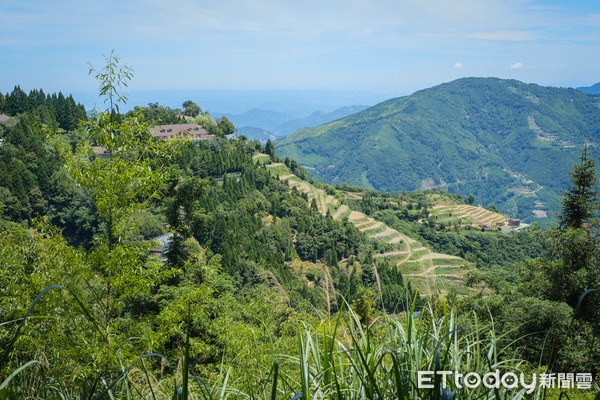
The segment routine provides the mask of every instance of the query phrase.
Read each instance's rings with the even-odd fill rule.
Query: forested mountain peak
[[[558,196],[566,188],[569,178],[565,172],[586,143],[594,151],[594,145],[600,141],[598,103],[596,98],[573,89],[548,87],[495,78],[463,78],[416,92],[409,96],[391,99],[346,118],[314,128],[303,129],[276,143],[278,152],[296,160],[309,168],[314,177],[335,184],[343,182],[389,192],[433,188],[442,188],[465,195],[472,193],[484,204],[494,204],[510,216],[520,215],[528,221],[545,221],[536,217],[556,213],[559,208]]]

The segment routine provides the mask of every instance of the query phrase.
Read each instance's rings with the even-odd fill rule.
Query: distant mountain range
[[[569,170],[586,143],[595,156],[600,138],[600,98],[573,89],[546,87],[509,80],[490,78],[464,78],[403,97],[389,100],[345,118],[316,127],[302,129],[275,143],[278,155],[295,159],[308,168],[312,176],[332,184],[346,183],[389,192],[433,188],[442,188],[465,195],[474,194],[477,203],[494,204],[511,217],[519,215],[527,221],[547,222],[547,218],[560,209],[559,196],[570,185]]]
[[[366,105],[354,105],[342,107],[330,112],[315,111],[309,115],[301,117],[297,117],[290,113],[280,112],[261,109],[251,109],[241,114],[224,114],[238,129],[238,133],[246,136],[250,139],[254,139],[265,141],[269,138],[274,139],[284,137],[297,130],[306,127],[313,127],[345,117],[368,108]]]
[[[585,93],[590,94],[600,94],[600,83],[597,83],[593,85],[588,87],[578,87],[577,90],[579,90]]]

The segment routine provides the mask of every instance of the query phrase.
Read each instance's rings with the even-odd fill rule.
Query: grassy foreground
[[[451,374],[446,381],[434,371],[451,371],[464,374],[473,373],[483,376],[487,373],[524,375],[526,384],[530,384],[533,374],[544,372],[506,352],[508,342],[496,335],[493,325],[483,326],[474,315],[458,316],[443,303],[436,306],[429,304],[419,311],[413,306],[410,312],[395,316],[383,315],[366,323],[348,306],[348,311],[310,321],[297,319],[296,351],[289,354],[273,354],[257,367],[251,368],[223,359],[220,368],[209,370],[200,365],[191,365],[189,329],[176,372],[172,374],[161,374],[161,362],[167,358],[157,353],[145,354],[129,365],[115,366],[114,379],[106,380],[99,371],[97,380],[81,386],[68,386],[68,382],[76,382],[75,377],[62,376],[46,377],[48,383],[42,393],[28,393],[27,370],[36,360],[25,361],[0,383],[0,399],[43,398],[78,399],[297,399],[462,399],[593,398],[592,391],[573,391],[570,396],[556,391],[545,391],[540,385],[490,389],[482,385],[470,389],[461,381],[457,383]],[[22,327],[34,313],[35,301],[26,316],[18,322],[14,336],[16,340]],[[45,289],[36,300],[48,291],[59,286],[54,285]],[[6,335],[7,325],[0,326]],[[430,374],[419,377],[419,371]],[[207,376],[195,376],[204,371]]]

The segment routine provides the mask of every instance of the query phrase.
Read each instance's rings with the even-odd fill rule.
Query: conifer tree
[[[596,236],[596,223],[595,218],[599,207],[598,200],[598,191],[596,187],[598,183],[594,161],[589,158],[588,150],[586,146],[581,154],[579,163],[575,165],[570,173],[572,178],[573,187],[563,194],[559,229],[552,231],[552,244],[549,258],[543,263],[542,272],[545,279],[542,284],[543,291],[549,300],[562,301],[575,308],[582,294],[587,290],[593,288],[600,288],[600,277],[599,273],[600,251]],[[581,311],[584,316],[590,317],[600,309],[599,296],[591,296],[586,300]]]
[[[13,90],[11,94],[7,98],[5,107],[8,114],[13,116],[30,110],[31,109],[28,97],[26,93],[17,85]]]
[[[560,216],[560,222],[563,229],[567,227],[578,228],[582,227],[589,222],[595,215],[598,209],[598,191],[596,187],[598,183],[598,179],[596,175],[595,162],[589,158],[588,149],[586,145],[580,157],[580,163],[573,166],[573,170],[570,173],[572,181],[572,188],[564,193],[561,201],[562,207],[562,212]]]
[[[275,151],[274,146],[271,140],[269,139],[268,139],[265,146],[265,153],[272,157],[276,156],[275,155]]]

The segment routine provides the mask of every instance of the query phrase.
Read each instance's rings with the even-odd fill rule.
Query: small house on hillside
[[[110,158],[110,154],[111,154],[106,148],[99,146],[93,146],[92,148],[97,158],[102,159],[106,159]]]
[[[215,135],[209,135],[205,129],[202,126],[194,124],[176,124],[172,125],[157,125],[150,129],[152,135],[162,141],[178,138],[187,138],[195,142],[202,140],[210,139],[215,137]]]
[[[150,240],[154,245],[150,250],[150,254],[154,255],[164,261],[167,257],[167,254],[170,248],[172,237],[173,239],[173,233],[168,233],[155,237]]]
[[[508,220],[508,225],[512,227],[519,227],[521,224],[521,219],[512,219],[512,218]]]

